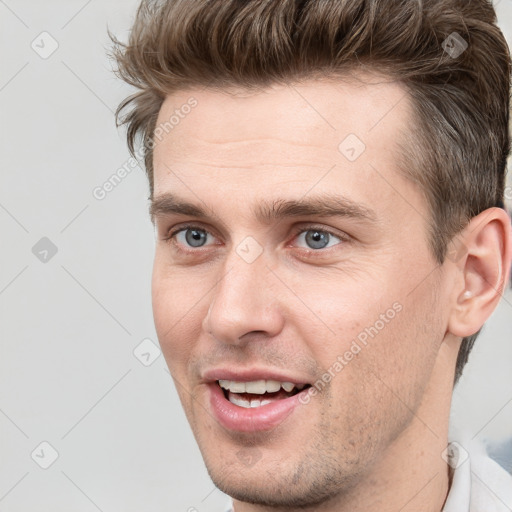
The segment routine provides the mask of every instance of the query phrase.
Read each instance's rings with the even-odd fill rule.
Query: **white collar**
[[[485,446],[480,440],[463,439],[460,443],[456,442],[450,443],[449,449],[450,456],[448,462],[454,469],[452,483],[442,512],[510,512],[512,508],[512,476],[496,462],[488,456]]]

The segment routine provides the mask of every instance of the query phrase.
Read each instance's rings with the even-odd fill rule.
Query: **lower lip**
[[[294,411],[296,407],[303,405],[300,401],[300,397],[302,393],[308,393],[306,389],[289,398],[281,399],[266,405],[254,408],[246,408],[234,405],[229,400],[225,398],[223,391],[217,383],[208,384],[210,391],[210,403],[214,414],[221,425],[230,430],[242,432],[264,431],[273,429],[279,425]]]

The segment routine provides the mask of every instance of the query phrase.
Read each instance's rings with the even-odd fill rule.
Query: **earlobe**
[[[457,263],[457,272],[461,273],[462,279],[456,279],[453,308],[451,312],[448,329],[451,333],[462,338],[469,336],[477,332],[495,309],[501,297],[507,282],[512,256],[512,245],[510,223],[510,219],[504,210],[497,208],[490,208],[472,219],[468,225],[458,237],[463,243],[466,249],[466,253]]]

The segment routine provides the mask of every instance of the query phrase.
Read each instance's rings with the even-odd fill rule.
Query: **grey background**
[[[185,511],[195,509],[201,512],[222,510],[227,499],[210,482],[162,356],[158,356],[152,317],[150,287],[154,234],[147,213],[147,183],[142,169],[136,168],[100,202],[91,193],[129,160],[123,133],[115,128],[113,113],[119,101],[132,92],[113,75],[105,51],[109,44],[106,27],[125,40],[138,2],[134,0],[56,0],[50,1],[0,0],[0,108],[1,116],[0,231],[1,235],[0,294],[0,512],[53,511]],[[512,294],[509,290],[480,338],[462,380],[454,393],[453,426],[465,428],[481,439],[501,440],[512,435],[512,383],[510,378],[512,315]],[[496,5],[504,32],[512,42],[512,0],[502,0]],[[139,351],[147,355],[136,357],[133,351],[147,338]],[[40,467],[52,463],[52,448],[59,456],[46,470]],[[47,57],[52,45],[59,44],[55,52]]]

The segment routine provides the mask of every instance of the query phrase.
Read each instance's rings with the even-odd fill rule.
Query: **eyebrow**
[[[376,222],[378,218],[376,212],[370,208],[340,195],[335,195],[330,193],[299,199],[277,199],[260,201],[253,207],[252,212],[257,221],[264,225],[269,225],[276,221],[288,218],[306,216],[329,217],[341,217],[370,222]],[[165,193],[151,200],[150,213],[152,222],[159,217],[175,214],[205,219],[217,217],[213,209],[208,207],[188,202],[171,193]]]

